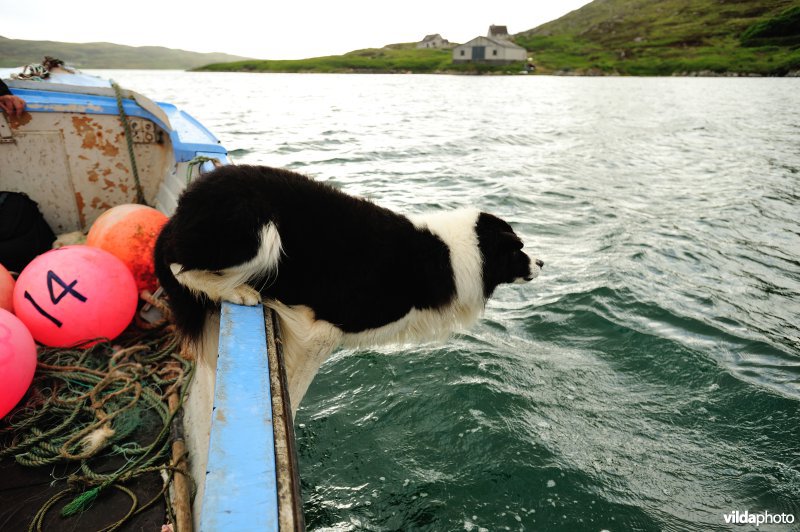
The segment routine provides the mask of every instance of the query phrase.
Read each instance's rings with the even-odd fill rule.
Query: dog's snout
[[[542,268],[544,266],[544,262],[542,260],[538,259],[536,259],[535,264],[540,268]]]

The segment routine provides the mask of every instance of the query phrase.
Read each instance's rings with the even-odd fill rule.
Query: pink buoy
[[[1,263],[0,266],[0,308],[13,313],[13,293],[15,282],[11,275]]]
[[[30,333],[19,319],[8,311],[0,309],[0,419],[14,408],[27,391],[32,381],[35,371],[37,359],[35,343]]]
[[[123,262],[111,254],[101,249],[80,245],[75,245],[52,250],[34,259],[23,271],[17,280],[14,292],[14,306],[16,314],[27,327],[36,341],[52,347],[64,347],[82,344],[101,338],[113,339],[121,333],[132,320],[138,301],[138,295],[133,275]]]

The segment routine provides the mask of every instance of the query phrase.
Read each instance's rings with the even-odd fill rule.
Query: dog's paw
[[[225,300],[235,304],[250,306],[255,306],[261,303],[261,297],[258,291],[246,284],[236,287],[232,293],[226,295]]]

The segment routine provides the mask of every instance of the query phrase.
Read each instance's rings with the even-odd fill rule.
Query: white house
[[[416,44],[416,48],[446,48],[450,47],[450,43],[447,39],[442,38],[440,34],[432,34],[430,35],[426,35],[423,40]]]
[[[453,63],[478,62],[492,64],[506,64],[527,60],[528,54],[526,49],[511,42],[505,26],[491,26],[488,37],[477,37],[453,49]],[[493,30],[495,30],[495,36],[493,36]]]

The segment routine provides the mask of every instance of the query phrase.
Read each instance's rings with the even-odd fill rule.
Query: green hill
[[[403,73],[407,72],[420,73],[460,73],[519,72],[522,68],[522,64],[515,65],[493,66],[482,64],[452,64],[452,50],[432,49],[416,49],[416,43],[391,44],[381,48],[372,48],[353,51],[342,55],[317,57],[297,60],[252,60],[208,65],[194,70],[209,71],[224,71],[304,73]]]
[[[207,65],[195,70],[212,71],[279,72],[299,73],[310,72],[330,73],[349,72],[400,72],[404,71],[425,72],[433,72],[448,64],[451,56],[448,51],[430,49],[420,50],[400,45],[378,49],[374,48],[354,51],[343,55],[318,57],[294,60],[251,60]]]
[[[56,57],[75,67],[82,68],[164,69],[189,69],[211,63],[242,60],[247,58],[221,53],[200,53],[154,46],[133,47],[108,43],[72,43],[10,39],[0,36],[0,67],[16,67],[32,63],[38,63],[46,56]]]
[[[766,75],[783,75],[800,70],[800,0],[596,0],[554,21],[516,35],[514,41],[531,51],[539,70],[547,72],[614,73],[633,75],[660,75],[696,73],[752,73]]]
[[[530,50],[539,73],[648,75],[695,74],[742,74],[775,75],[800,74],[800,0],[596,0],[556,20],[514,36],[514,42]],[[342,55],[287,61],[253,60],[204,66],[201,70],[269,72],[331,72],[518,73],[523,64],[500,67],[470,64],[453,65],[449,51],[416,49],[412,43],[356,51]]]
[[[540,73],[651,75],[689,74],[742,74],[783,75],[800,73],[800,0],[596,0],[556,20],[516,35],[513,40],[530,51]],[[54,56],[80,68],[100,68],[191,69],[213,71],[283,72],[450,73],[518,73],[524,65],[492,66],[471,63],[454,65],[449,50],[417,49],[413,42],[354,51],[343,55],[294,60],[257,60],[222,54],[204,54],[160,47],[134,47],[103,43],[82,44],[8,39],[0,37],[0,67],[11,67],[38,62],[46,55]]]

